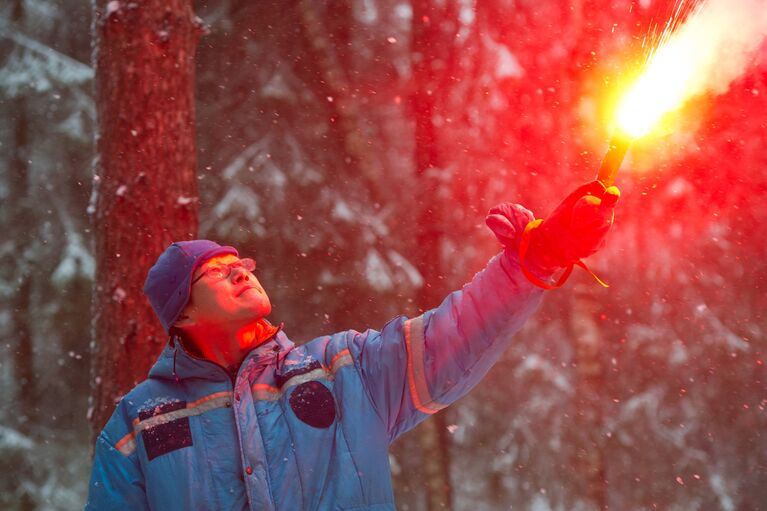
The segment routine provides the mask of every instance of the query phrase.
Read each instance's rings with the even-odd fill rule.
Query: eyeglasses
[[[191,285],[193,285],[205,276],[209,276],[211,280],[215,281],[222,280],[229,277],[233,269],[242,268],[252,273],[256,268],[256,261],[250,258],[245,258],[228,264],[217,264],[209,265],[206,270],[191,282]]]

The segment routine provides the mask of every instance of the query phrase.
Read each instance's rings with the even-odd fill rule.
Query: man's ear
[[[194,324],[194,321],[184,310],[173,323],[173,327],[182,329],[187,326]]]

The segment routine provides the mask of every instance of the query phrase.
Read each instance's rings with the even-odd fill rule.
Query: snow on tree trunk
[[[95,3],[94,21],[96,85],[95,90],[98,115],[97,153],[93,195],[89,211],[93,217],[96,265],[93,299],[93,337],[92,392],[89,418],[95,435],[102,428],[120,397],[144,377],[165,343],[166,337],[142,292],[145,276],[159,254],[174,240],[195,238],[198,226],[194,133],[194,59],[197,40],[202,32],[201,21],[194,15],[190,0],[152,0],[139,3],[101,0]]]

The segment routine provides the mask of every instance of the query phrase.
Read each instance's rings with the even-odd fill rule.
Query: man
[[[506,204],[492,209],[486,221],[505,248],[461,290],[450,294],[439,307],[412,319],[397,317],[378,331],[348,331],[317,338],[301,346],[294,345],[282,331],[264,319],[271,311],[269,298],[253,273],[255,262],[239,258],[236,249],[205,240],[173,243],[150,270],[144,289],[170,340],[146,379],[123,398],[97,441],[87,510],[322,510],[337,509],[394,510],[388,455],[389,444],[424,419],[466,394],[488,371],[526,319],[535,311],[554,271],[569,266],[598,250],[611,223],[618,191],[595,182],[575,190],[541,226],[522,206]]]

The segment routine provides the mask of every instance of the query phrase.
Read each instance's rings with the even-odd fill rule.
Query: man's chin
[[[250,308],[243,312],[241,319],[246,323],[250,323],[259,321],[266,318],[271,312],[271,305],[267,304],[265,305],[261,303]]]

